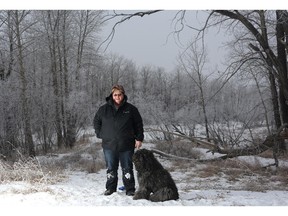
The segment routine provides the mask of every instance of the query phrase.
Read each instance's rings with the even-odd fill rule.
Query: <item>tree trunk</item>
[[[276,166],[278,165],[277,162],[278,161],[277,157],[279,153],[285,150],[284,139],[281,135],[281,131],[286,127],[287,127],[287,123],[283,125],[278,129],[276,133],[267,136],[265,140],[261,143],[253,143],[250,147],[234,149],[230,148],[225,149],[221,148],[213,143],[193,137],[187,135],[182,132],[178,131],[174,132],[160,130],[147,128],[146,131],[156,131],[166,133],[180,137],[185,138],[189,140],[193,143],[198,146],[201,146],[210,149],[208,152],[223,154],[223,156],[218,157],[214,159],[200,160],[196,160],[200,162],[205,161],[209,161],[223,159],[223,160],[240,156],[248,156],[261,154],[269,149],[273,149],[273,154],[275,161]]]
[[[80,29],[78,43],[77,55],[76,66],[76,80],[79,80],[80,78],[80,70],[82,66],[82,59],[84,47],[85,42],[87,35],[87,29],[90,13],[89,11],[81,11],[80,14],[81,18],[80,19]]]
[[[14,50],[14,42],[13,40],[14,36],[14,32],[13,25],[11,23],[11,11],[8,11],[7,14],[8,18],[7,16],[8,29],[9,45],[9,62],[6,76],[4,77],[7,78],[11,75],[13,67],[14,61],[14,54],[13,56]]]
[[[286,83],[285,85],[287,85],[287,61],[287,57],[284,44],[280,41],[285,41],[285,35],[283,25],[283,20],[280,11],[276,11],[277,24],[276,25],[277,48],[278,61],[283,69],[283,71],[281,71],[282,75],[282,77]],[[284,90],[285,86],[283,86],[283,82],[279,82],[279,99],[281,111],[282,123],[288,123],[288,106],[286,102],[285,95]]]
[[[270,84],[271,97],[273,109],[274,118],[275,122],[276,128],[280,128],[281,124],[282,126],[281,120],[279,104],[278,99],[278,94],[276,84],[275,77],[273,73],[273,67],[271,62],[268,58],[267,60],[268,68],[268,76]]]
[[[206,109],[206,105],[204,96],[203,85],[201,77],[201,74],[200,73],[198,74],[199,78],[199,85],[201,97],[201,104],[203,112],[205,127],[206,137],[209,142],[210,140],[209,132],[208,121]]]
[[[54,12],[48,11],[48,23],[49,29],[47,29],[48,33],[49,47],[51,66],[52,80],[54,93],[55,113],[55,120],[57,139],[57,144],[58,148],[62,148],[63,144],[63,138],[61,120],[61,108],[60,99],[59,80],[57,70],[57,66],[56,45],[56,29],[58,24],[59,26],[59,17],[56,17],[56,19],[54,23],[53,23],[51,15]]]
[[[261,99],[262,107],[263,105],[265,116],[264,114],[265,119],[265,123],[267,128],[268,134],[271,134],[271,131],[269,125],[269,120],[268,113],[269,113],[265,103],[265,100],[264,100],[262,92],[261,92],[259,83],[256,76],[252,73],[254,72],[251,73],[255,81],[256,86],[259,93],[260,99]]]
[[[17,45],[18,53],[19,73],[22,87],[21,90],[21,98],[23,114],[24,121],[24,125],[25,145],[25,149],[28,156],[36,156],[32,137],[32,133],[30,121],[30,113],[28,104],[29,104],[28,100],[27,91],[27,86],[28,86],[26,77],[26,73],[23,60],[23,48],[21,40],[20,25],[20,21],[18,13],[18,11],[15,11],[15,25],[16,33]]]

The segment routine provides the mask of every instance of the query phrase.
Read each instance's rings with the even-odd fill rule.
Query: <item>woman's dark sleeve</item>
[[[143,141],[144,139],[144,138],[143,121],[141,116],[137,108],[135,107],[134,106],[133,113],[133,119],[135,135],[135,139],[138,141]]]
[[[93,121],[94,128],[97,138],[101,138],[100,134],[102,123],[101,117],[100,114],[100,110],[101,112],[100,108],[96,113]]]

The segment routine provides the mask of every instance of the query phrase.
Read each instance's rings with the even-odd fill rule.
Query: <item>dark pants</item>
[[[135,191],[135,181],[134,177],[133,168],[132,157],[134,153],[134,149],[129,151],[120,152],[114,151],[107,149],[103,149],[104,154],[107,168],[107,176],[106,189],[110,189],[111,190],[116,191],[117,187],[118,179],[118,173],[119,161],[122,169],[122,179],[126,190],[126,194],[129,191]]]

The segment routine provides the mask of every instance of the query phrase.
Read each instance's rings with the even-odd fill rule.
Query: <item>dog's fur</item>
[[[177,200],[179,197],[178,190],[175,183],[170,174],[167,170],[163,168],[159,161],[156,159],[151,151],[146,149],[141,149],[136,151],[132,158],[135,168],[137,172],[137,176],[139,184],[139,188],[136,192],[133,198],[134,200],[141,199],[146,199],[155,202],[165,201],[170,200]]]

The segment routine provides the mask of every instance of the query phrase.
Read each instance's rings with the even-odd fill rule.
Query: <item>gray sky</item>
[[[112,52],[117,53],[123,56],[136,62],[136,64],[140,66],[147,65],[153,65],[163,67],[167,69],[172,69],[175,63],[175,57],[178,52],[178,48],[174,40],[173,36],[169,37],[169,33],[172,32],[171,21],[176,11],[166,11],[164,12],[160,12],[156,14],[151,15],[142,17],[136,17],[125,22],[118,26],[117,26],[115,35],[112,41],[108,47],[106,52]],[[104,36],[110,33],[112,25],[107,25],[104,31]]]
[[[183,0],[139,0],[109,0],[105,1],[97,0],[92,1],[90,0],[82,0],[78,1],[72,0],[49,0],[44,1],[34,0],[10,0],[8,1],[1,1],[0,9],[48,9],[71,9],[75,10],[80,9],[86,10],[87,9],[118,9],[123,10],[132,9],[136,10],[143,9],[166,9],[170,10],[189,9],[205,9],[203,10],[212,9],[287,9],[287,3],[286,1],[250,0],[233,1],[221,0],[203,0],[199,1]]]
[[[173,69],[177,63],[177,57],[183,49],[193,38],[193,36],[197,33],[188,28],[180,34],[180,40],[183,48],[172,33],[174,28],[172,21],[177,11],[175,10],[167,10],[147,16],[133,18],[117,26],[115,36],[105,52],[113,52],[132,60],[139,66],[148,65],[152,65],[162,67],[169,71],[173,70]],[[219,65],[221,60],[224,59],[224,49],[221,47],[226,38],[222,34],[210,31],[208,35],[205,43],[208,53],[208,57],[211,67],[215,67],[215,63]],[[193,26],[197,24],[196,16],[196,11],[195,10],[193,16],[187,15],[188,22]],[[112,26],[115,21],[112,21],[111,25],[106,26],[103,32],[103,40],[111,31]],[[200,19],[201,12],[198,12],[197,17]],[[190,11],[191,15],[193,11]]]
[[[231,3],[224,0],[202,0],[195,3],[191,4],[191,0],[144,0],[117,0],[99,1],[83,0],[79,1],[63,0],[51,0],[47,1],[31,0],[10,0],[0,4],[0,9],[72,9],[77,10],[84,9],[127,10],[138,9],[142,10],[153,9],[165,9],[170,11],[162,12],[141,18],[137,17],[126,22],[117,27],[115,36],[108,48],[106,52],[113,52],[132,60],[139,66],[148,65],[153,65],[163,67],[168,71],[172,70],[177,62],[176,58],[181,50],[177,45],[172,35],[167,39],[169,35],[173,30],[173,26],[170,25],[176,11],[181,9],[192,10],[223,9],[277,9],[287,9],[287,5],[286,1],[277,1],[275,2],[259,0],[243,0]],[[225,61],[224,57],[225,51],[221,48],[223,41],[227,38],[225,34],[216,34],[216,31],[210,31],[207,37],[206,46],[211,67],[215,68],[216,64],[218,65]],[[193,38],[193,31],[186,31],[181,34],[181,41],[184,46]],[[103,38],[110,33],[111,26],[107,25],[103,33]],[[195,18],[188,21],[194,24]]]

